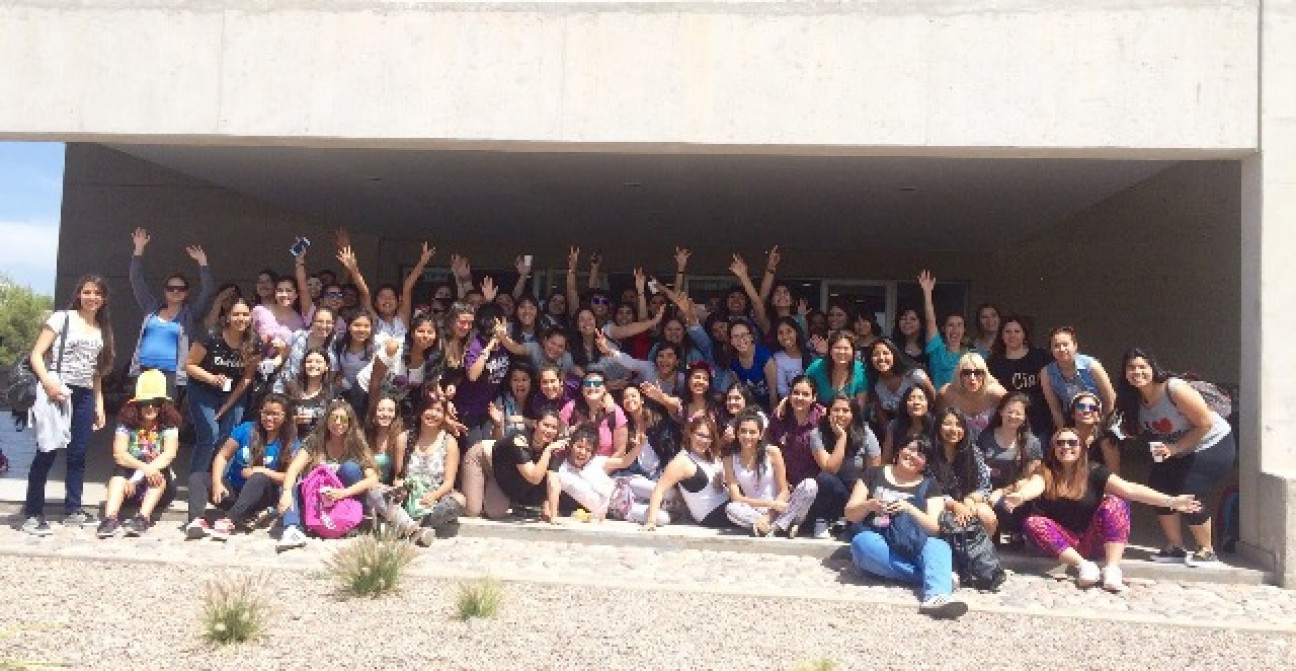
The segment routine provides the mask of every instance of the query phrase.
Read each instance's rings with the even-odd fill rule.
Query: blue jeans
[[[195,382],[187,387],[189,415],[195,431],[195,442],[190,462],[189,473],[209,473],[217,444],[227,438],[233,429],[242,421],[243,403],[235,403],[219,421],[214,416],[228,397],[227,393],[214,389],[207,385]]]
[[[301,510],[303,505],[300,479],[292,488],[293,496],[293,505],[282,515],[282,523],[284,527],[301,526]],[[349,487],[364,479],[364,470],[359,464],[353,461],[348,461],[343,463],[338,467],[337,476],[342,483],[344,487]],[[362,494],[359,498],[363,504],[364,498]],[[308,473],[302,473],[303,477]]]
[[[64,513],[69,514],[81,509],[88,444],[95,420],[95,399],[93,389],[84,387],[71,386],[71,414],[70,441],[66,449],[66,465]],[[29,472],[24,511],[27,516],[42,516],[45,503],[45,489],[50,471],[58,454],[58,449],[45,452],[37,452]]]
[[[931,537],[927,539],[918,562],[913,562],[893,552],[879,533],[867,528],[854,536],[850,546],[853,563],[860,571],[878,577],[903,583],[922,586],[922,596],[924,600],[932,596],[950,594],[953,590],[952,565],[952,553],[948,544],[943,540]]]

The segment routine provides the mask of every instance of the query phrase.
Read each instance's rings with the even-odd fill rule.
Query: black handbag
[[[996,591],[1007,578],[994,545],[979,519],[974,518],[963,524],[959,524],[952,513],[946,512],[940,516],[941,537],[951,546],[954,569],[958,573],[961,585],[983,590]]]

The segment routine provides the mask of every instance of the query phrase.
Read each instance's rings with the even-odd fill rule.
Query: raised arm
[[[763,332],[767,332],[769,328],[769,321],[762,298],[748,276],[748,267],[743,258],[738,254],[734,254],[729,269],[737,278],[752,305],[758,323]]]
[[[435,256],[436,248],[423,241],[419,259],[404,280],[398,315],[405,325],[409,325],[412,312],[413,293],[428,263]]]
[[[294,268],[295,278],[297,286],[299,313],[303,318],[308,318],[313,312],[313,305],[309,291],[309,287],[306,266],[306,258],[308,251],[304,250],[295,257]]]
[[[600,254],[594,252],[590,254],[590,268],[587,280],[588,289],[592,290],[600,287],[598,283],[602,262],[602,258]]]
[[[520,255],[515,258],[515,268],[518,274],[518,278],[512,291],[512,295],[514,299],[518,299],[522,297],[526,291],[528,281],[531,275],[531,265],[526,262],[526,257]]]
[[[197,297],[189,304],[194,311],[201,311],[208,305],[215,292],[215,283],[208,262],[207,256],[201,245],[190,245],[185,248],[186,254],[198,264],[200,291]]]
[[[762,280],[759,296],[760,300],[755,302],[762,305],[768,299],[773,288],[776,275],[777,267],[781,259],[778,245],[774,245],[767,254],[767,262],[765,271]]]
[[[687,289],[686,284],[686,271],[688,262],[692,252],[687,248],[683,248],[676,246],[674,256],[676,264],[676,272],[674,280],[674,290],[681,294],[686,293]]]
[[[569,316],[574,317],[578,311],[580,306],[580,296],[576,277],[579,260],[580,248],[576,246],[572,246],[569,251],[566,281],[567,308]]]
[[[142,259],[145,249],[151,239],[145,228],[136,228],[132,235],[132,240],[134,249],[130,264],[129,271],[130,284],[138,306],[144,314],[151,313],[159,307],[160,303],[148,287],[143,268]]]
[[[361,307],[367,311],[372,310],[372,297],[370,289],[359,268],[357,260],[353,250],[349,245],[340,248],[337,254],[337,259],[344,269],[356,287]]]
[[[636,315],[639,320],[646,320],[649,316],[646,297],[645,293],[647,284],[647,278],[641,266],[634,269],[634,283],[637,294],[636,301]]]
[[[677,417],[682,416],[684,405],[680,398],[665,393],[657,383],[645,382],[640,384],[639,389],[644,396],[653,400],[665,407],[671,415]]]
[[[1175,496],[1169,495],[1141,484],[1129,482],[1112,473],[1107,480],[1105,492],[1130,500],[1139,502],[1150,506],[1168,508],[1174,512],[1193,513],[1198,512],[1201,508],[1201,502],[1196,500],[1195,495],[1191,494],[1186,494]]]
[[[940,336],[940,331],[933,300],[933,292],[936,285],[936,279],[929,270],[924,269],[920,272],[918,279],[924,298],[924,311],[926,327],[926,338],[924,343]]]
[[[468,257],[464,255],[452,254],[451,263],[451,269],[457,288],[457,296],[461,298],[465,297],[473,288],[472,274],[471,265]]]
[[[619,340],[625,338],[631,337],[640,333],[656,328],[664,316],[665,312],[664,304],[655,314],[652,318],[623,325],[610,324],[608,330],[609,334],[614,338]]]

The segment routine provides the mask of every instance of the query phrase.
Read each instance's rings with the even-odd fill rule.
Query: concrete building
[[[471,256],[478,268],[508,268],[515,254],[534,253],[541,268],[562,269],[568,244],[603,250],[614,267],[640,263],[666,273],[676,243],[695,248],[694,271],[722,277],[732,250],[752,256],[779,243],[787,259],[780,273],[813,279],[819,297],[866,295],[892,317],[922,266],[955,283],[962,307],[988,300],[1033,317],[1039,328],[1074,323],[1089,350],[1114,365],[1125,346],[1143,343],[1168,364],[1241,386],[1240,470],[1244,551],[1288,587],[1296,582],[1296,388],[1287,287],[1296,282],[1290,214],[1296,191],[1296,0],[1088,0],[987,0],[523,2],[335,0],[11,0],[0,11],[0,139],[68,141],[59,266],[59,294],[90,268],[124,288],[130,229],[143,225],[155,231],[148,266],[156,276],[188,265],[181,244],[202,241],[220,278],[249,282],[260,267],[287,267],[286,249],[296,234],[325,239],[337,225],[351,228],[365,266],[394,281],[422,239]],[[120,300],[115,321],[128,341],[138,317]]]

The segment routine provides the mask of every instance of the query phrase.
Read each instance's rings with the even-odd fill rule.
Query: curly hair
[[[175,403],[169,400],[160,403],[158,415],[156,419],[156,428],[162,430],[181,427],[182,419]],[[142,404],[131,402],[123,406],[118,415],[118,422],[130,430],[136,430],[142,427],[144,423],[141,410]]]

